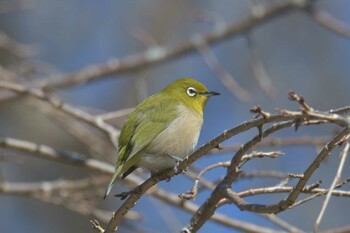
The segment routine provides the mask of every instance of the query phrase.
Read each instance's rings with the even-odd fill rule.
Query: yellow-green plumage
[[[209,96],[219,94],[215,92],[209,92],[205,86],[194,79],[188,78],[182,78],[170,84],[160,92],[151,96],[139,104],[129,116],[122,129],[119,139],[119,145],[118,156],[116,164],[116,170],[106,191],[105,198],[108,194],[116,178],[120,177],[124,178],[139,166],[144,167],[153,173],[161,171],[168,168],[174,167],[176,163],[176,159],[183,159],[194,150],[197,143],[203,120],[203,111],[206,103]]]

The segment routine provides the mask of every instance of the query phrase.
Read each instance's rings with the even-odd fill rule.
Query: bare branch
[[[106,177],[91,177],[78,180],[66,180],[48,181],[29,183],[31,182],[22,182],[24,183],[16,182],[17,183],[11,182],[4,182],[0,183],[0,193],[12,195],[19,195],[30,196],[41,195],[48,196],[53,194],[54,192],[62,190],[70,190],[70,191],[86,189],[93,187],[99,186],[106,183],[109,179]]]
[[[114,170],[114,166],[97,160],[87,158],[85,159],[81,156],[75,152],[63,151],[56,150],[52,148],[45,145],[37,144],[32,142],[11,138],[0,138],[0,148],[12,149],[13,150],[26,152],[30,153],[35,156],[41,158],[73,165],[75,166],[88,168],[106,174],[113,174]]]
[[[199,176],[196,176],[194,184],[191,190],[187,191],[187,193],[185,194],[183,193],[179,194],[179,197],[187,200],[191,199],[195,200],[196,197],[198,192],[198,185],[201,179],[201,176],[207,172],[216,168],[221,167],[228,167],[230,163],[230,161],[225,161],[227,162],[219,162],[208,166],[202,170],[201,171],[198,175]]]
[[[279,203],[270,205],[251,204],[247,202],[240,198],[238,194],[233,191],[229,188],[226,188],[226,197],[235,204],[242,210],[246,210],[259,213],[277,213],[282,211],[288,208],[293,205],[296,199],[303,190],[303,189],[313,173],[319,166],[320,164],[338,144],[343,139],[345,135],[350,135],[350,128],[346,128],[330,141],[319,154],[317,157],[306,170],[296,186],[295,186],[286,199],[280,201]]]
[[[71,135],[84,145],[90,151],[90,155],[94,158],[98,158],[110,162],[115,161],[112,159],[116,152],[116,148],[106,138],[99,134],[95,127],[90,127],[84,122],[71,117],[64,113],[59,111],[52,111],[52,107],[44,102],[40,102],[32,99],[28,99],[28,101],[25,101],[25,104],[29,104],[29,106],[37,109],[47,117],[53,120],[59,126],[65,131]]]
[[[184,193],[179,194],[179,197],[187,200],[191,199],[195,200],[196,197],[198,193],[198,185],[201,181],[201,177],[207,172],[216,168],[221,167],[227,167],[230,165],[230,161],[227,161],[223,162],[219,162],[208,166],[201,170],[201,171],[194,179],[195,181],[193,186],[186,194]],[[283,154],[283,153],[279,151],[269,152],[259,152],[253,151],[252,153],[245,155],[242,157],[242,161],[239,167],[243,166],[243,164],[252,159],[257,157],[261,158],[262,157],[270,157],[274,158]]]
[[[240,179],[245,178],[263,177],[268,177],[272,178],[285,179],[289,177],[289,175],[288,174],[283,172],[275,171],[267,170],[269,171],[259,170],[256,170],[252,171],[242,171],[239,175],[239,177]]]
[[[250,93],[244,89],[237,83],[232,75],[227,72],[217,59],[214,54],[207,45],[202,45],[202,46],[198,48],[199,54],[200,53],[207,65],[214,73],[220,82],[236,97],[240,100],[244,101],[248,101],[251,97]]]
[[[304,137],[276,138],[269,138],[263,141],[256,146],[256,148],[268,147],[273,146],[286,146],[301,145],[320,146],[325,144],[330,136],[328,137],[320,137],[302,136]],[[210,154],[225,153],[240,149],[241,144],[232,144],[234,145],[227,146],[223,148],[220,150],[214,150],[210,152]]]
[[[293,190],[292,186],[275,186],[271,187],[254,188],[246,190],[237,193],[238,196],[242,198],[245,197],[258,195],[271,194],[285,193],[289,193]],[[309,197],[314,197],[314,198],[319,196],[324,195],[329,192],[329,189],[315,188],[311,189],[307,186],[303,188],[302,193],[305,193],[316,194]],[[330,193],[334,196],[339,197],[350,197],[350,191],[338,190],[334,190]],[[222,202],[221,200],[219,206],[230,203],[232,203],[228,200],[223,200]],[[292,208],[298,205],[296,202],[295,204],[288,208]],[[312,200],[309,198],[307,198],[307,200]],[[346,183],[350,182],[349,181],[348,179]]]
[[[84,145],[89,152],[89,157],[72,151],[67,151],[28,141],[6,137],[0,137],[0,164],[16,162],[25,167],[23,152],[34,157],[85,169],[96,175],[72,180],[64,179],[48,181],[44,180],[35,182],[8,182],[0,173],[0,194],[27,197],[49,204],[62,207],[93,219],[91,223],[94,230],[101,233],[111,233],[118,227],[123,219],[132,220],[128,227],[140,232],[145,230],[134,226],[134,220],[140,220],[140,215],[132,210],[136,203],[143,196],[157,199],[167,205],[189,213],[192,217],[181,231],[185,233],[195,233],[209,221],[244,232],[266,233],[289,232],[303,232],[303,230],[274,215],[325,195],[324,202],[314,226],[316,232],[332,196],[350,199],[350,191],[341,188],[350,182],[350,177],[339,182],[350,146],[350,106],[328,111],[318,111],[308,104],[304,98],[293,91],[289,92],[289,99],[298,105],[299,110],[278,109],[275,114],[265,111],[257,105],[252,108],[253,118],[225,131],[199,148],[176,167],[156,174],[145,180],[146,175],[139,170],[120,181],[127,185],[131,191],[125,196],[126,200],[115,212],[103,210],[98,207],[99,199],[103,197],[104,186],[115,169],[113,165],[99,160],[113,161],[120,131],[114,125],[131,112],[133,108],[117,110],[112,112],[92,111],[65,103],[53,92],[60,88],[71,87],[131,72],[139,77],[135,84],[138,97],[143,99],[147,93],[146,79],[143,74],[139,73],[142,69],[193,53],[199,53],[221,83],[238,98],[245,101],[252,95],[242,88],[225,69],[211,49],[223,41],[241,36],[246,37],[254,75],[264,94],[268,96],[274,96],[274,86],[263,65],[254,37],[256,28],[277,18],[281,19],[291,13],[303,12],[308,17],[331,32],[350,39],[350,26],[315,5],[316,0],[292,0],[267,2],[263,4],[256,0],[251,0],[251,10],[249,15],[235,22],[226,23],[221,15],[203,10],[194,13],[202,19],[215,25],[206,33],[194,33],[185,40],[172,46],[158,45],[152,35],[142,30],[135,31],[134,36],[145,48],[137,53],[81,68],[73,73],[61,74],[45,63],[38,65],[24,59],[38,52],[36,47],[19,43],[0,31],[0,49],[6,57],[0,68],[0,101],[22,96],[27,97],[21,102],[35,108],[47,117],[59,123],[63,130],[71,134]],[[261,147],[286,146],[292,145],[310,145],[314,152],[306,154],[297,153],[312,160],[303,171],[273,170],[241,170],[246,162],[261,157],[269,157],[274,158],[283,154],[279,148],[273,149]],[[336,148],[344,145],[340,153],[341,157],[337,171],[330,187],[322,187],[322,180],[310,183],[317,170],[322,169],[322,164]],[[290,126],[295,128],[323,124],[335,126],[333,131],[324,136],[308,136],[284,138],[265,138]],[[218,208],[229,204],[234,208],[250,211],[265,217],[281,229],[276,230],[233,218],[219,212]],[[185,172],[189,179],[194,182],[187,194],[176,194],[188,190],[181,187],[177,192],[169,192],[156,185],[162,181]],[[26,9],[37,0],[7,0],[0,3],[0,14]],[[242,191],[236,191],[236,182],[247,178],[276,182],[280,183],[262,187],[250,187]],[[223,142],[248,131],[257,133],[246,142],[239,141],[225,148],[221,146]],[[225,156],[221,162],[215,155],[207,158],[212,162],[202,169],[192,163],[207,154],[215,154],[231,151],[231,155],[219,155],[219,159]],[[268,205],[247,201],[265,197],[257,195],[280,198]],[[227,172],[209,179],[208,171],[218,168]],[[349,232],[350,225],[322,232]],[[49,75],[54,72],[58,74],[43,81],[34,79]],[[197,205],[190,199],[204,198],[204,203]],[[169,224],[169,228],[176,231],[179,226]],[[168,213],[161,212],[165,219]],[[185,170],[190,166],[190,171]]]
[[[283,3],[277,3],[267,7],[260,6],[263,9],[259,15],[251,15],[240,21],[230,24],[223,28],[201,35],[194,35],[187,41],[173,47],[165,47],[159,46],[148,49],[144,52],[122,59],[109,60],[107,63],[91,65],[73,73],[58,77],[52,80],[47,80],[42,83],[42,87],[46,90],[61,88],[82,84],[109,76],[137,70],[157,63],[166,61],[173,58],[187,53],[196,51],[203,43],[208,44],[213,44],[236,36],[251,30],[255,27],[272,19],[278,16],[285,15],[285,13],[295,10],[304,9],[307,5],[307,0],[293,0]]]
[[[265,123],[280,121],[286,121],[286,123],[275,124],[261,135],[255,137],[241,148],[236,154],[231,162],[228,173],[225,179],[221,182],[213,192],[211,197],[208,198],[205,204],[200,207],[192,218],[190,227],[191,231],[199,227],[214,213],[215,205],[219,200],[221,196],[217,192],[221,192],[222,188],[225,184],[232,183],[233,181],[238,175],[236,168],[245,152],[260,141],[261,137],[265,137],[270,134],[285,127],[289,127],[294,124],[295,118],[299,119],[298,115],[289,116],[287,113],[283,115],[272,115],[267,118],[253,119],[254,120],[244,122],[240,125],[232,129],[225,132],[209,142],[202,146],[196,151],[181,162],[177,169],[179,173],[180,173],[193,162],[214,148],[215,148],[223,141],[239,133],[254,127],[259,127]],[[147,190],[160,181],[175,175],[174,169],[170,169],[155,175],[154,175],[139,186],[131,193],[129,197],[119,209],[114,214],[105,232],[113,232],[125,214],[134,206],[136,202]],[[331,117],[332,123],[337,123],[342,125],[346,125],[347,119],[340,118],[336,121]],[[308,121],[309,115],[300,117],[300,122]],[[323,120],[323,117],[327,119],[329,118],[327,114],[316,116]],[[294,119],[291,122],[286,120]],[[314,122],[318,124],[323,122]]]
[[[102,119],[103,121],[107,121],[122,117],[126,116],[134,110],[134,108],[125,108],[127,109],[118,110],[113,112],[103,113],[105,114],[100,114],[98,117]]]
[[[262,61],[260,58],[257,48],[255,40],[251,31],[246,35],[247,41],[247,43],[250,54],[250,61],[253,73],[254,73],[255,80],[256,80],[260,88],[267,97],[273,98],[275,95],[275,91],[271,80],[265,69]]]
[[[350,38],[350,27],[343,22],[335,18],[327,12],[313,6],[312,7],[306,8],[306,11],[311,18],[312,19],[319,24],[332,32],[348,39]]]
[[[192,217],[189,224],[184,228],[191,232],[196,232],[206,221],[208,219],[212,216],[216,209],[219,201],[224,195],[224,191],[228,185],[232,183],[238,176],[238,171],[236,168],[240,162],[244,154],[253,146],[258,143],[261,139],[261,135],[258,135],[245,144],[241,146],[241,147],[236,153],[231,162],[226,175],[224,179],[220,182],[210,196],[200,208],[196,212]],[[290,122],[283,123],[277,124],[264,131],[262,134],[264,138],[265,137],[274,132],[280,129],[291,126],[294,123]],[[271,119],[272,116],[266,119],[262,118],[262,119],[267,120]]]
[[[1,49],[10,53],[20,58],[23,58],[35,55],[37,52],[37,50],[32,46],[21,44],[17,42],[16,42],[4,33],[2,32],[0,32],[0,49]]]
[[[92,228],[96,230],[101,233],[104,233],[105,231],[100,225],[100,223],[96,220],[90,220],[91,225],[92,223]]]
[[[334,228],[330,230],[323,231],[319,231],[319,233],[346,233],[350,232],[350,225],[347,225],[342,227],[336,228]]]
[[[210,220],[211,220],[217,223],[228,227],[246,232],[258,233],[265,232],[277,232],[273,230],[250,223],[241,221],[220,213],[215,213]],[[190,213],[195,213],[198,208],[198,206],[192,202],[181,199],[179,199],[177,195],[168,192],[156,186],[150,190],[150,194],[160,200],[171,205],[182,209]]]
[[[18,11],[32,9],[36,2],[35,0],[8,0],[6,1],[1,1],[0,4],[0,14],[10,13]]]
[[[238,166],[238,168],[241,168],[245,163],[254,158],[261,158],[265,157],[276,158],[282,155],[284,155],[284,153],[280,151],[262,152],[257,151],[253,151],[252,153],[244,155],[241,159],[241,163]]]
[[[260,214],[265,217],[277,225],[281,227],[291,233],[304,233],[306,232],[289,223],[285,221],[273,214]]]
[[[317,232],[318,228],[318,227],[320,224],[323,216],[328,204],[333,191],[335,187],[341,176],[342,171],[344,166],[347,155],[349,151],[349,142],[347,142],[344,147],[344,148],[341,152],[340,156],[341,158],[337,172],[329,189],[329,191],[327,194],[324,202],[321,209],[316,221],[314,225],[314,232]]]
[[[27,152],[37,157],[51,160],[75,166],[86,168],[95,171],[110,175],[114,173],[114,166],[103,162],[92,159],[85,159],[72,152],[66,152],[58,151],[47,146],[41,145],[26,141],[9,138],[0,138],[0,148],[4,148],[19,151]],[[74,188],[75,183],[58,181],[57,183],[49,184],[50,188],[48,188],[47,182],[42,182],[34,184],[23,183],[19,185],[15,184],[6,186],[6,192],[21,195],[21,194],[30,193],[45,192],[49,190],[53,191],[62,188],[62,186]],[[148,193],[146,193],[166,203],[185,210],[193,214],[198,207],[193,203],[181,201],[176,195],[168,192],[157,187],[156,189]],[[253,232],[258,232],[259,226],[254,225],[236,220],[222,214],[218,214],[213,216],[212,220],[220,224],[238,229],[257,229]],[[136,186],[144,181],[132,174],[127,177],[124,180],[132,186]],[[84,188],[87,182],[95,182],[93,181],[83,181],[77,188]],[[46,202],[50,202],[49,198]],[[53,204],[57,204],[56,200]],[[60,201],[58,204],[62,204]]]
[[[1,81],[0,84],[0,88],[1,88],[15,92],[19,94],[24,94],[41,100],[46,102],[50,104],[55,108],[75,118],[83,121],[99,129],[108,134],[109,138],[116,148],[118,144],[117,138],[120,132],[115,128],[109,124],[105,123],[103,119],[99,117],[95,117],[77,108],[71,106],[56,97],[51,96],[39,89],[30,89],[22,85],[9,82]]]
[[[329,189],[319,189],[315,188],[310,190],[312,191],[310,192],[315,192],[317,193],[313,195],[299,201],[290,206],[289,208],[293,208],[304,203],[316,198],[317,197],[327,194],[329,191]],[[339,190],[341,191],[333,190],[332,193],[332,195],[337,196],[343,196],[348,197],[350,196],[350,192],[349,191],[345,191]],[[350,182],[350,178],[347,179],[339,183],[334,187],[337,188],[343,187],[341,186]]]
[[[309,167],[305,172],[303,178],[298,183],[296,187],[284,201],[283,199],[280,203],[273,205],[269,205],[249,204],[241,199],[228,187],[238,176],[237,167],[240,162],[243,155],[247,150],[259,142],[263,138],[277,130],[286,127],[291,126],[293,122],[288,122],[277,124],[255,137],[240,148],[234,156],[228,169],[227,175],[225,177],[217,186],[211,195],[192,217],[191,222],[185,227],[191,232],[196,232],[215,211],[217,207],[217,204],[222,197],[225,196],[229,197],[232,201],[242,209],[248,210],[261,213],[276,213],[286,209],[293,204],[308,180],[319,165],[330,152],[333,149],[340,143],[347,139],[350,133],[348,119],[341,117],[338,115],[331,116],[327,113],[323,114],[315,113],[311,110],[310,114],[301,113],[299,118],[298,114],[286,114],[283,110],[284,116],[290,116],[294,115],[299,121],[307,121],[305,117],[315,117],[319,120],[324,120],[347,127],[329,142],[320,153],[313,163]],[[273,115],[263,120],[269,120]]]

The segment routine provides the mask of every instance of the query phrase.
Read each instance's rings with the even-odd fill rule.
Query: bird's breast
[[[177,107],[178,114],[177,118],[161,133],[153,140],[150,146],[151,150],[150,153],[161,155],[168,155],[175,156],[180,158],[184,158],[193,151],[198,141],[199,136],[203,121],[203,117],[193,110],[182,104]]]

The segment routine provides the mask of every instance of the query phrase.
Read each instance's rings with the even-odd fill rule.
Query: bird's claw
[[[113,195],[116,197],[120,197],[121,201],[122,200],[126,199],[129,195],[133,193],[133,189],[132,191],[124,192],[117,194]]]
[[[174,171],[177,175],[178,173],[178,167],[183,160],[184,159],[179,158],[175,156],[171,156],[171,159],[172,157],[175,161]]]
[[[177,161],[174,167],[174,173],[177,174],[178,172],[178,168],[179,164]]]

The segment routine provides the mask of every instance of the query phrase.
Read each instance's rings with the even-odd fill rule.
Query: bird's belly
[[[152,173],[154,173],[165,170],[166,169],[175,167],[176,163],[176,162],[172,157],[168,156],[153,154],[143,154],[141,160],[141,166],[145,168],[151,172]]]
[[[182,159],[191,153],[192,153],[198,141],[199,136],[201,127],[203,122],[202,117],[198,114],[189,109],[185,106],[179,106],[179,117],[172,122],[165,130],[154,139],[148,147],[145,154],[141,156],[141,165],[152,172],[156,172],[170,168],[175,166],[176,160],[170,156]]]

